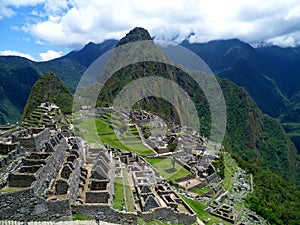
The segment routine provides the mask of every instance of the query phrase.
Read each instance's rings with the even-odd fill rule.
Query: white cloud
[[[14,11],[13,10],[8,8],[3,5],[4,4],[0,2],[0,20],[1,20],[6,17],[12,17],[10,16],[14,15]]]
[[[22,53],[17,51],[9,50],[2,50],[4,51],[0,51],[0,55],[5,56],[19,56],[24,57],[33,61],[35,61],[35,60],[30,54]]]
[[[22,29],[27,32],[34,35],[37,40],[60,46],[68,47],[81,46],[91,41],[98,43],[106,39],[113,38],[118,39],[125,35],[129,30],[137,26],[143,27],[149,30],[152,36],[166,40],[173,40],[180,41],[188,37],[192,33],[191,41],[198,42],[208,41],[214,39],[218,39],[239,38],[244,41],[254,43],[268,40],[282,36],[288,36],[292,38],[298,43],[298,37],[294,36],[295,31],[300,31],[300,6],[297,0],[288,0],[284,1],[276,0],[268,0],[264,1],[256,0],[247,0],[243,1],[231,0],[224,1],[220,0],[197,0],[191,1],[177,0],[167,0],[163,1],[159,0],[148,1],[130,0],[126,1],[120,0],[110,1],[112,0],[90,0],[88,3],[84,0],[29,0],[27,4],[33,5],[43,3],[43,13],[33,11],[33,15],[43,15],[39,21],[27,23]],[[10,4],[20,7],[24,5],[26,1],[21,1],[5,0],[7,8]]]
[[[267,45],[268,44],[275,45],[283,47],[295,47],[300,45],[300,32],[296,32],[291,35],[284,35],[276,37],[266,40]]]
[[[49,50],[46,52],[44,52],[39,54],[41,62],[42,61],[46,61],[61,57],[63,53],[59,51]]]
[[[1,0],[0,3],[0,20],[1,20],[7,17],[10,17],[15,14],[15,11],[10,7],[17,7],[30,6],[34,6],[38,4],[43,2],[45,0],[25,0],[27,1],[21,0]]]

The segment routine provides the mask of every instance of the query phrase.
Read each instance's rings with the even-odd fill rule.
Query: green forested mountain
[[[14,56],[0,56],[0,124],[13,123],[20,121],[25,104],[31,90],[35,82],[44,74],[51,72],[55,73],[68,88],[73,92],[74,92],[81,77],[89,65],[97,58],[108,50],[112,49],[116,45],[117,41],[113,40],[109,40],[97,45],[92,43],[89,44],[79,51],[74,51],[60,58],[44,62],[34,62],[25,58]]]
[[[73,98],[72,94],[69,90],[54,73],[47,73],[40,78],[33,86],[23,111],[22,120],[28,117],[41,103],[46,102],[52,102],[59,106],[63,114],[68,114],[72,112],[72,108]]]
[[[39,75],[35,69],[33,69],[33,62],[24,58],[12,56],[7,56],[5,57],[0,57],[0,123],[3,124],[10,122],[14,123],[20,120],[24,106],[31,89],[33,85],[39,77]]]
[[[221,77],[226,78],[245,88],[254,99],[263,112],[271,116],[279,119],[300,152],[300,119],[299,115],[300,109],[300,47],[290,48],[283,48],[275,46],[262,46],[255,48],[247,44],[236,39],[231,40],[226,40],[212,41],[205,44],[201,44],[197,43],[191,44],[186,41],[181,44],[194,52],[204,60],[210,67],[215,74]]]
[[[215,74],[220,77],[229,79],[240,86],[244,87],[254,99],[262,110],[266,113],[274,117],[278,117],[285,109],[287,102],[287,96],[284,95],[286,92],[279,87],[277,81],[273,79],[274,70],[272,70],[273,65],[266,61],[265,57],[262,56],[258,50],[243,42],[237,39],[230,40],[211,41],[205,44],[195,43],[191,44],[186,41],[183,42],[182,45],[194,52],[204,60]]]

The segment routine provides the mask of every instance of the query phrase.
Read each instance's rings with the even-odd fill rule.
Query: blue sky
[[[136,0],[50,0],[0,0],[0,30],[1,34],[0,55],[20,55],[36,61],[49,60],[63,55],[74,49],[79,49],[89,42],[99,43],[107,39],[120,39],[131,29],[138,26],[148,29],[151,35],[158,39],[179,42],[188,38],[192,42],[205,42],[216,39],[224,39],[237,38],[254,45],[262,42],[277,45],[284,47],[300,45],[300,2],[296,0],[267,0],[263,1],[255,0],[229,0],[225,1],[219,0],[160,1],[156,0],[147,2]]]

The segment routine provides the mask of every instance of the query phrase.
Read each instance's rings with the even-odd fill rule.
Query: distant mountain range
[[[184,41],[181,45],[194,52],[204,60],[215,74],[222,78],[227,78],[245,89],[254,99],[262,111],[275,118],[279,118],[284,127],[300,150],[300,115],[300,47],[294,48],[282,48],[275,46],[266,46],[255,48],[237,39],[230,40],[221,40],[211,41],[207,43],[191,43]],[[13,123],[19,121],[28,96],[33,85],[40,76],[48,72],[52,72],[59,76],[65,85],[73,92],[74,92],[82,75],[91,63],[105,52],[114,48],[118,42],[117,40],[108,40],[99,44],[89,43],[85,47],[78,51],[74,51],[60,58],[45,62],[34,62],[21,57],[11,56],[0,56],[0,124]]]

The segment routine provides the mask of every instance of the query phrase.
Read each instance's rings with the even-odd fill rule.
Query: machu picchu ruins
[[[237,211],[235,207],[236,201],[242,202],[245,196],[253,187],[246,181],[247,175],[238,167],[235,177],[234,189],[240,194],[236,196],[226,190],[217,170],[212,162],[219,159],[222,149],[199,134],[190,127],[182,127],[171,121],[165,122],[157,115],[141,110],[135,110],[131,112],[125,109],[105,108],[97,108],[96,110],[82,109],[79,117],[100,120],[116,133],[102,134],[118,136],[126,146],[143,146],[149,150],[139,155],[139,148],[129,151],[103,142],[91,144],[75,133],[87,133],[83,128],[70,129],[70,124],[58,122],[53,119],[40,123],[35,123],[35,127],[27,127],[32,119],[26,120],[23,127],[1,134],[0,138],[0,163],[1,169],[0,210],[1,220],[32,221],[46,220],[53,221],[71,221],[74,215],[81,215],[91,219],[96,215],[103,221],[119,224],[137,224],[139,219],[146,221],[152,221],[159,220],[182,224],[192,224],[197,223],[197,215],[192,207],[186,202],[185,197],[200,202],[206,206],[207,215],[211,215],[233,224],[239,221],[264,224],[259,216],[254,213],[242,214],[243,210]],[[46,111],[43,103],[30,117],[40,111],[40,119],[54,108],[59,113],[59,108],[51,104],[47,104],[50,110]],[[181,171],[185,175],[178,176]],[[51,115],[55,119],[55,112]],[[168,168],[162,170],[163,165]]]

